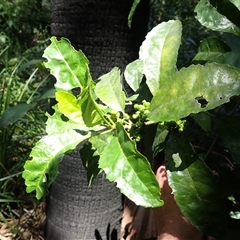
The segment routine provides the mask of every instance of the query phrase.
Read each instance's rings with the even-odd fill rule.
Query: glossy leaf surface
[[[25,183],[27,187],[26,191],[29,193],[36,190],[36,196],[38,200],[48,193],[47,189],[52,182],[56,177],[58,173],[58,164],[61,160],[65,152],[76,148],[79,143],[89,138],[91,134],[82,135],[73,130],[63,132],[45,136],[37,142],[35,146],[32,150],[30,156],[33,159],[26,162],[24,166],[24,171],[22,175],[25,180]]]
[[[198,65],[192,65],[187,68],[183,68],[172,77],[171,81],[165,83],[153,98],[150,107],[149,119],[155,122],[162,121],[177,121],[177,120],[187,116],[191,113],[196,113],[209,110],[229,101],[231,96],[240,94],[240,86],[239,82],[240,76],[240,70],[230,66],[214,63],[209,63],[204,66]]]
[[[170,77],[177,71],[176,64],[178,51],[181,39],[182,26],[180,21],[175,21],[171,20],[171,21],[161,23],[155,27],[148,33],[144,42],[143,42],[139,52],[139,58],[143,63],[143,72],[146,77],[148,86],[152,94],[155,95],[159,89],[160,85],[168,81]]]
[[[218,12],[216,8],[212,6],[208,0],[201,0],[198,4],[194,10],[197,14],[196,18],[202,25],[215,31],[227,32],[232,33],[238,35],[240,35],[240,28],[238,27],[229,20],[223,15]]]
[[[122,89],[120,70],[117,68],[113,68],[109,73],[105,74],[99,78],[100,80],[96,85],[95,89],[95,93],[100,100],[106,105],[110,107],[112,109],[118,111],[124,112],[125,104],[125,94]]]
[[[72,47],[70,43],[66,38],[62,38],[58,41],[56,37],[51,37],[51,44],[46,48],[44,52],[43,57],[49,61],[44,63],[45,66],[50,69],[51,74],[55,77],[57,81],[55,85],[56,88],[59,89],[66,90],[64,91],[70,90],[76,87],[83,87],[87,86],[88,76],[88,61],[82,51],[77,51]]]
[[[70,120],[63,120],[63,117],[59,110],[55,107],[54,110],[55,110],[54,114],[50,115],[51,114],[46,114],[48,118],[46,124],[46,130],[47,134],[51,135],[52,134],[64,132],[66,131],[78,129],[80,131],[87,133],[90,129],[85,126],[83,119],[82,118],[81,122],[77,122]],[[96,130],[101,130],[101,128],[100,128]]]
[[[239,9],[240,12],[240,1],[238,0],[228,0],[231,2]]]
[[[169,184],[171,187],[176,201],[182,212],[192,223],[196,227],[202,232],[211,236],[219,236],[224,232],[226,225],[226,215],[225,206],[218,186],[214,178],[212,173],[202,160],[201,161],[193,150],[185,136],[177,134],[171,134],[166,146],[166,157],[168,161],[167,169]]]
[[[234,24],[239,27],[240,27],[240,21],[239,23],[240,16],[240,12],[236,5],[233,2],[237,3],[236,2],[236,1],[231,2],[230,0],[210,0],[210,3],[216,8],[219,13],[223,15]]]
[[[138,205],[146,207],[156,207],[164,205],[160,198],[160,191],[158,183],[155,176],[152,171],[150,165],[148,161],[142,154],[137,151],[136,147],[135,142],[131,141],[128,136],[123,127],[119,124],[117,124],[116,134],[109,136],[108,141],[108,145],[104,149],[100,156],[99,163],[99,167],[103,169],[108,179],[117,183],[117,186],[123,194],[133,201]]]
[[[128,64],[126,68],[124,73],[125,79],[128,84],[131,88],[132,90],[136,92],[138,90],[143,77],[143,62],[139,59],[136,60]]]

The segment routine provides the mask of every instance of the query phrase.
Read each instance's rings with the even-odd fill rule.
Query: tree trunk
[[[138,53],[139,47],[146,34],[149,9],[149,0],[143,0],[138,8],[133,21],[133,25],[130,30],[127,25],[127,18],[132,4],[132,0],[52,0],[52,23],[51,27],[52,35],[59,37],[67,37],[75,48],[81,49],[90,61],[90,71],[94,79],[111,70],[113,67],[118,66],[123,70],[126,65],[138,57]],[[92,239],[118,239],[122,210],[122,197],[114,183],[107,182],[103,173],[95,179],[92,186],[88,188],[86,173],[81,161],[78,151],[75,151],[64,158],[59,167],[59,175],[52,185],[51,192],[48,202],[46,232],[47,240],[69,240]]]

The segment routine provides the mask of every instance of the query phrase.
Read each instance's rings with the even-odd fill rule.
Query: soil
[[[16,208],[7,208],[3,210],[0,214],[0,240],[44,240],[44,229],[46,217],[45,210],[45,201],[40,202],[28,205],[26,204],[21,204]]]

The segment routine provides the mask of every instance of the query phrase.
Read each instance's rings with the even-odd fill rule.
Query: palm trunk
[[[149,0],[143,0],[138,10],[131,29],[127,27],[127,17],[131,7],[132,1],[128,0],[63,0],[53,0],[51,34],[58,37],[67,37],[75,48],[82,50],[90,61],[90,70],[94,79],[111,70],[114,66],[118,66],[123,70],[126,65],[138,57],[138,49],[144,37],[147,27]],[[116,232],[119,232],[122,210],[122,198],[114,183],[107,182],[103,173],[96,178],[91,187],[88,187],[86,173],[81,161],[78,151],[75,151],[64,158],[59,168],[59,175],[52,185],[51,192],[48,203],[46,231],[48,240],[62,240],[101,239],[100,234],[103,239],[117,239]]]

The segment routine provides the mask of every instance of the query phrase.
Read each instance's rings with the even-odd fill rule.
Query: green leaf
[[[172,20],[167,22],[164,22],[153,28],[147,35],[145,40],[142,45],[140,49],[139,56],[143,63],[143,72],[146,77],[148,86],[152,94],[155,95],[159,88],[162,83],[168,82],[170,78],[177,70],[176,66],[178,51],[181,40],[181,36],[182,26],[180,21],[176,20],[177,21]]]
[[[46,115],[48,118],[46,124],[46,131],[49,135],[52,134],[64,132],[71,130],[76,130],[84,135],[88,133],[87,132],[91,131],[92,132],[100,132],[106,129],[106,127],[104,126],[97,125],[93,127],[87,127],[82,119],[78,122],[73,121],[65,118],[56,106],[52,108],[55,110],[55,111],[53,115],[47,114]]]
[[[227,32],[232,33],[238,35],[240,35],[240,28],[238,27],[229,20],[223,15],[218,12],[216,8],[211,5],[208,0],[201,0],[197,5],[194,10],[197,14],[196,18],[202,25],[215,31]]]
[[[229,0],[210,0],[211,5],[215,7],[219,13],[223,15],[234,24],[239,27],[240,27],[239,23],[240,13],[239,9]]]
[[[85,92],[83,97],[83,101],[81,105],[82,112],[82,116],[85,124],[87,127],[92,127],[99,124],[100,125],[103,121],[103,115],[102,117],[103,112],[93,98],[91,89],[89,89],[89,90]]]
[[[230,153],[233,157],[236,163],[240,164],[239,154],[240,144],[240,138],[239,140],[240,132],[240,122],[239,117],[227,116],[226,117],[216,118],[214,120],[218,129],[218,133],[224,144],[229,151]]]
[[[143,77],[143,62],[139,59],[136,60],[128,64],[126,68],[124,73],[125,79],[128,84],[131,88],[132,90],[136,92],[139,88]]]
[[[198,52],[205,52],[214,53],[212,52],[221,53],[225,53],[231,51],[231,48],[224,42],[218,38],[216,37],[211,37],[206,39],[205,39],[201,41],[199,45]]]
[[[109,134],[113,134],[111,132],[107,132],[107,133],[94,136],[93,136],[89,139],[89,143],[85,144],[81,150],[80,151],[82,160],[87,171],[87,176],[89,184],[90,185],[96,176],[103,170],[99,168],[99,159],[104,149],[108,144],[108,142]]]
[[[194,58],[193,61],[204,61],[221,63],[230,65],[236,67],[240,68],[240,50],[234,50],[232,51],[231,49],[226,43],[215,37],[211,38],[209,38],[202,41],[200,43],[199,49],[197,54]]]
[[[220,63],[230,65],[235,67],[240,68],[240,50],[236,50],[234,51],[233,51],[225,53],[221,53],[211,52],[213,53],[207,52],[209,53],[203,52],[199,53],[195,56],[193,60],[198,61],[203,61]]]
[[[55,77],[57,81],[54,88],[61,89],[66,91],[78,87],[85,87],[88,85],[89,77],[88,60],[82,52],[83,51],[77,51],[71,46],[70,42],[66,38],[62,38],[58,41],[56,37],[51,37],[51,45],[46,48],[44,52],[43,57],[49,61],[44,63],[46,67],[50,69],[51,74]]]
[[[234,35],[230,33],[223,33],[222,36],[224,41],[229,45],[232,50],[240,50],[240,36]]]
[[[152,145],[152,150],[154,154],[155,157],[157,154],[158,153],[164,149],[165,145],[165,141],[167,137],[169,132],[167,126],[159,124],[158,125],[156,130],[156,134]]]
[[[105,74],[99,78],[100,80],[96,85],[95,89],[95,93],[100,100],[109,107],[114,110],[124,112],[125,104],[125,95],[123,91],[122,90],[121,78],[119,69],[115,67],[109,73]]]
[[[0,119],[0,129],[5,127],[9,125],[10,124],[14,123],[18,120],[22,118],[31,108],[34,108],[35,104],[19,103],[16,106],[10,107],[3,113]]]
[[[50,88],[52,89],[49,89],[42,95],[40,99],[41,99],[55,98],[56,89],[54,88]]]
[[[240,1],[238,0],[228,0],[231,2],[237,7],[240,12]]]
[[[108,179],[117,183],[117,186],[123,194],[133,201],[138,205],[146,207],[158,207],[163,205],[163,203],[160,199],[160,191],[158,183],[155,176],[152,171],[150,165],[148,161],[142,154],[137,151],[135,142],[130,140],[122,125],[118,123],[116,125],[116,134],[109,136],[108,141],[108,145],[104,149],[100,156],[99,163],[99,167],[104,170]]]
[[[82,116],[81,107],[78,101],[74,95],[68,92],[64,91],[59,91],[54,95],[56,95],[56,99],[58,102],[58,107],[59,111],[63,114],[69,119],[75,122],[82,122]]]
[[[240,74],[240,70],[230,66],[216,63],[209,63],[204,66],[198,65],[192,65],[187,68],[183,68],[172,77],[171,81],[164,84],[153,98],[150,107],[149,120],[156,122],[163,121],[176,121],[187,116],[191,113],[196,113],[209,110],[229,101],[231,96],[240,94],[240,86],[239,82]]]
[[[99,159],[99,155],[97,154],[96,149],[94,149],[92,145],[89,141],[87,142],[86,142],[80,150],[80,153],[82,161],[84,166],[87,171],[87,177],[89,186],[91,185],[94,179],[101,171],[101,170],[98,166]]]
[[[132,19],[135,11],[137,7],[141,0],[134,0],[130,11],[128,17],[128,26],[131,27]]]
[[[36,190],[36,195],[37,199],[39,199],[47,194],[48,192],[47,188],[53,181],[56,177],[58,173],[58,164],[61,160],[64,154],[68,151],[76,148],[79,143],[89,138],[91,134],[82,135],[73,130],[69,130],[69,131],[47,135],[38,141],[32,150],[30,154],[32,160],[26,161],[24,167],[24,171],[22,175],[25,180],[25,184],[27,187],[26,191],[29,193]]]
[[[175,199],[183,214],[190,220],[192,224],[205,234],[216,237],[222,234],[226,228],[226,212],[225,205],[218,186],[214,178],[212,173],[202,160],[200,160],[183,134],[171,134],[165,150],[167,160],[168,158],[167,172],[169,184],[172,189]]]
[[[208,113],[204,112],[200,112],[200,113],[194,115],[194,119],[204,131],[209,132],[211,131],[212,124],[211,123],[211,117]]]
[[[56,106],[54,108],[55,111],[53,115],[47,114],[46,115],[48,118],[46,124],[46,131],[49,135],[59,133],[77,129],[86,132],[90,130],[85,126],[83,119],[82,118],[82,123],[77,122],[69,120],[64,120],[63,117],[62,113],[60,112]]]

